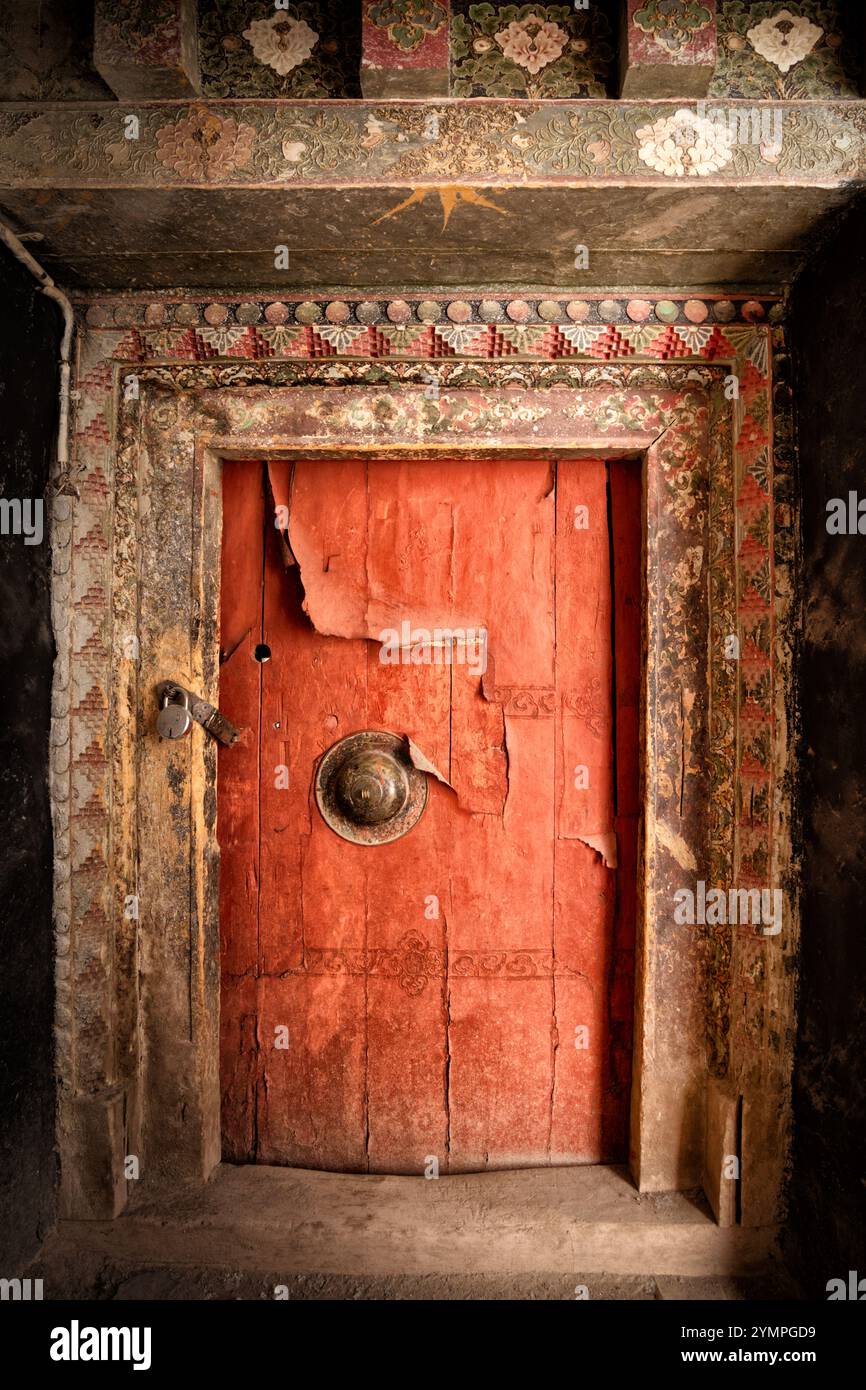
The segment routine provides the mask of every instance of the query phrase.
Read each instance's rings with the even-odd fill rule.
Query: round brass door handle
[[[389,751],[373,748],[361,748],[349,755],[338,768],[333,783],[334,797],[344,815],[357,825],[377,825],[392,819],[403,810],[409,795],[409,783],[406,771]]]
[[[404,836],[417,822],[425,809],[427,794],[426,775],[414,767],[408,755],[405,740],[392,733],[367,730],[347,736],[328,749],[319,762],[315,780],[315,793],[318,807],[326,823],[342,838],[358,844],[383,844]]]

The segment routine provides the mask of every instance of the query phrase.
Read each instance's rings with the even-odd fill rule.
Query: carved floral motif
[[[782,100],[859,98],[859,59],[860,39],[857,27],[859,6],[840,4],[838,0],[791,0],[784,6],[772,0],[728,0],[718,7],[718,61],[710,87],[710,96]]]
[[[305,99],[360,97],[361,6],[341,0],[296,0],[278,10],[272,0],[198,0],[199,46],[203,92],[207,97]]]
[[[404,991],[414,997],[421,994],[431,979],[444,976],[445,970],[445,955],[443,951],[435,948],[417,931],[411,930],[401,937],[395,949],[378,948],[369,952],[368,972],[396,978]]]
[[[644,32],[651,35],[658,44],[671,52],[677,52],[691,41],[695,33],[711,22],[713,16],[705,6],[692,0],[650,0],[634,14],[634,24]]]
[[[534,75],[561,56],[568,41],[568,33],[555,23],[541,20],[538,15],[532,14],[521,20],[511,21],[505,29],[496,33],[495,38],[505,56]]]
[[[787,7],[771,17],[767,17],[748,31],[748,38],[757,53],[786,73],[795,65],[808,56],[822,36],[823,30],[804,16],[795,16]]]
[[[286,164],[283,172],[292,177],[299,173],[306,174],[319,169],[336,170],[345,164],[347,153],[350,149],[357,168],[363,167],[367,157],[359,130],[333,110],[320,110],[299,117],[288,126],[281,143],[281,152]]]
[[[311,55],[320,36],[305,21],[292,18],[283,11],[279,11],[268,19],[254,20],[242,35],[250,44],[257,60],[271,67],[282,76],[304,63]]]
[[[232,175],[236,170],[250,166],[256,130],[250,125],[206,108],[193,108],[178,120],[162,127],[156,133],[156,158],[182,178],[215,180]]]
[[[368,18],[375,26],[386,30],[390,41],[403,51],[410,52],[420,47],[427,35],[437,33],[447,19],[445,8],[435,0],[379,0],[367,10]]]
[[[725,167],[732,160],[735,135],[728,125],[708,120],[684,108],[671,116],[661,118],[652,124],[640,127],[635,134],[640,142],[639,157],[646,165],[668,177],[705,177]]]
[[[613,61],[613,43],[607,16],[597,3],[581,11],[568,5],[516,4],[496,6],[488,3],[463,5],[461,13],[454,13],[451,29],[451,92],[452,96],[606,97],[607,78]]]
[[[793,174],[815,183],[862,178],[865,147],[862,112],[853,103],[802,105],[785,110],[777,142],[763,137],[760,121],[757,135],[743,140],[737,123],[708,105],[705,116],[669,103],[563,103],[448,102],[441,109],[439,138],[426,141],[420,103],[396,101],[315,106],[286,103],[197,103],[169,108],[141,105],[139,139],[126,141],[117,111],[104,104],[61,111],[51,107],[25,112],[0,108],[0,180],[8,187],[61,189],[86,173],[89,187],[162,186],[174,183],[212,183],[216,171],[231,171],[232,182],[258,184],[275,178],[328,186],[347,180],[394,190],[436,187],[468,201],[467,188],[482,184],[496,203],[497,185],[540,175],[548,180],[642,178],[649,182],[711,173],[728,181],[756,175],[782,183]],[[383,194],[383,215],[400,200]]]
[[[159,66],[178,62],[181,42],[179,7],[174,4],[154,4],[152,0],[113,0],[112,4],[102,4],[99,27],[99,46],[102,59],[120,63],[130,61],[130,55],[137,64]]]

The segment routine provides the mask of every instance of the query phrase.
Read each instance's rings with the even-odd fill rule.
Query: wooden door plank
[[[312,806],[312,783],[317,759],[335,740],[365,725],[366,667],[360,644],[318,633],[304,610],[307,584],[321,606],[331,602],[327,576],[344,562],[346,547],[362,537],[366,487],[363,461],[295,463],[291,488],[293,506],[300,495],[318,525],[291,528],[291,544],[300,564],[286,569],[276,526],[267,527],[263,636],[274,656],[263,669],[262,748],[261,1035],[264,1081],[259,1093],[258,1161],[352,1171],[366,1170],[365,1128],[364,922],[357,905],[366,899],[366,866],[361,849],[345,844],[346,855]]]
[[[446,976],[447,923],[443,910],[442,870],[455,794],[430,776],[425,814],[407,836],[369,851],[366,906],[368,951],[367,1014],[368,1159],[370,1171],[422,1174],[432,1158],[442,1173],[449,1172],[447,1011]],[[375,635],[390,627],[402,634],[404,626],[431,628],[442,626],[451,524],[450,509],[431,469],[397,461],[371,461],[368,470],[367,576],[369,589],[368,630]],[[451,720],[450,702],[451,668],[441,647],[419,652],[425,662],[382,663],[379,643],[367,642],[367,726],[407,735],[434,765],[447,771]]]
[[[350,1172],[366,1171],[364,1063],[365,1044],[363,976],[346,973],[317,973],[314,967],[301,974],[261,979],[260,1024],[264,1081],[259,1091],[257,1162]],[[288,1028],[288,1047],[279,1051],[275,1044],[281,1028]]]
[[[553,594],[554,502],[549,464],[536,460],[510,460],[492,466],[474,465],[459,492],[461,506],[454,544],[455,593],[463,608],[486,614],[489,664],[483,684],[467,667],[454,666],[452,702],[452,776],[461,801],[454,819],[450,856],[450,940],[451,1146],[453,1166],[461,1171],[545,1163],[549,1155],[555,1028],[552,948],[554,720],[541,691],[552,692],[554,645]]]
[[[218,834],[220,849],[221,1018],[220,1031],[224,1156],[233,1161],[250,1161],[254,1155],[257,1070],[257,1008],[255,983],[258,933],[260,820],[259,811],[260,668],[252,653],[261,639],[262,609],[264,504],[261,461],[233,460],[223,465],[223,502],[224,524],[221,591],[221,625],[220,708],[240,730],[240,741],[231,748],[219,747],[217,764]]]
[[[596,459],[569,459],[558,464],[556,572],[557,580],[557,679],[558,706],[561,711],[560,755],[557,773],[558,838],[591,839],[613,831],[613,745],[610,552],[606,467]]]
[[[609,463],[612,528],[615,651],[616,757],[616,825],[619,861],[617,876],[612,970],[609,989],[610,1035],[609,1078],[605,1097],[604,1150],[623,1157],[627,1149],[629,1096],[632,1064],[634,997],[634,968],[638,890],[638,841],[641,818],[640,755],[640,714],[643,661],[643,481],[641,464],[630,460],[616,460]]]
[[[556,781],[557,814],[554,939],[558,966],[556,987],[559,1040],[552,1126],[552,1148],[564,1161],[599,1162],[603,1157],[602,1111],[609,1051],[608,987],[615,903],[615,874],[601,852],[614,835],[611,609],[607,482],[605,462],[595,459],[560,460],[557,472],[556,609],[557,634],[556,669],[558,731]]]
[[[633,460],[614,460],[609,463],[612,527],[616,695],[617,815],[638,816],[641,809],[639,775],[641,679],[643,667],[642,518],[643,486],[641,464]]]

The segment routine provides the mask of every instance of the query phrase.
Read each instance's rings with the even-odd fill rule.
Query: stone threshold
[[[718,1227],[701,1192],[639,1194],[624,1168],[602,1166],[479,1173],[438,1178],[342,1174],[259,1166],[222,1165],[204,1187],[190,1188],[165,1200],[136,1201],[114,1222],[60,1222],[29,1273],[44,1278],[46,1298],[268,1298],[282,1284],[291,1298],[575,1298],[577,1285],[586,1285],[589,1298],[750,1297],[769,1289],[780,1297],[774,1256],[775,1228]]]

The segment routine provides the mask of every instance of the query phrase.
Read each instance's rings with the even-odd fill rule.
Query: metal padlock
[[[175,740],[184,736],[189,732],[193,721],[189,709],[188,695],[180,687],[163,693],[162,705],[157,717],[156,725],[158,734],[163,738]]]

